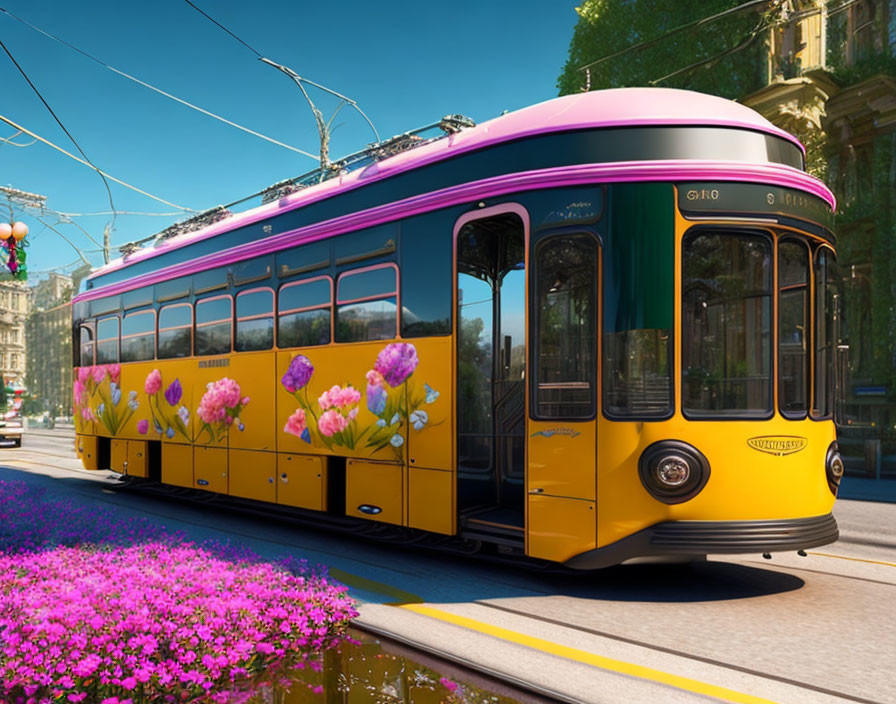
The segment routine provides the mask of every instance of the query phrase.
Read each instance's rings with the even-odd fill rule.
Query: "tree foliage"
[[[743,4],[738,0],[705,0],[699,3],[684,3],[673,0],[584,0],[581,7],[576,8],[579,18],[570,44],[569,57],[557,83],[560,95],[605,88],[654,85],[664,87],[686,88],[729,98],[741,97],[762,87],[765,83],[766,67],[762,51],[767,29],[775,20],[777,3],[752,7],[698,25],[694,23]],[[590,79],[583,67],[616,52],[638,46],[630,51],[590,67]],[[691,26],[664,38],[665,34],[687,25]]]

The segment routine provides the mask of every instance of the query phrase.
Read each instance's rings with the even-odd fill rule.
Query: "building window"
[[[195,338],[194,342],[196,355],[208,355],[225,354],[231,352],[232,324],[232,298],[228,295],[224,295],[201,300],[195,304]]]
[[[385,264],[344,273],[338,280],[336,323],[336,342],[348,342],[390,339],[397,336],[397,310],[398,292],[397,287],[397,266],[393,264]]]
[[[332,278],[324,276],[282,285],[278,294],[278,323],[277,338],[279,347],[296,347],[329,344],[331,335]]]
[[[274,291],[269,288],[259,288],[241,292],[236,296],[236,327],[235,350],[240,351],[264,350],[273,348]]]

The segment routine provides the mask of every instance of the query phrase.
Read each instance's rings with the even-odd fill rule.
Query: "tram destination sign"
[[[815,196],[793,189],[755,184],[708,182],[677,183],[679,208],[686,215],[731,214],[770,215],[797,219],[814,223],[828,230],[833,231],[833,213],[825,201]]]

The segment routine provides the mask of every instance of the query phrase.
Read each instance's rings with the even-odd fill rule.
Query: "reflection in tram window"
[[[833,359],[835,340],[834,324],[835,320],[835,304],[836,290],[834,282],[836,277],[833,271],[835,264],[833,252],[826,248],[821,248],[816,253],[814,266],[815,270],[815,358],[814,390],[812,416],[818,418],[830,417],[833,412]]]
[[[588,235],[553,236],[541,242],[536,251],[536,298],[535,313],[537,317],[535,337],[536,382],[534,391],[536,418],[588,418],[593,416],[596,369],[595,348],[596,344],[597,252],[596,240]]]
[[[805,417],[808,407],[808,369],[807,336],[809,313],[809,251],[805,244],[792,240],[783,240],[778,245],[779,327],[779,360],[778,383],[779,409],[784,416],[790,418]]]
[[[683,406],[685,413],[692,417],[712,416],[765,417],[771,413],[771,380],[772,352],[770,330],[772,293],[771,240],[763,235],[738,235],[703,232],[686,238],[684,242],[683,341]]]
[[[658,419],[670,416],[673,410],[672,351],[674,312],[674,255],[673,222],[674,194],[667,184],[617,184],[611,191],[612,226],[604,251],[603,385],[604,411],[610,418],[641,418]]]

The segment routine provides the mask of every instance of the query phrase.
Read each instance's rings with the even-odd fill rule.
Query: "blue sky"
[[[576,0],[457,0],[452,3],[344,0],[340,2],[193,0],[200,7],[264,55],[356,100],[384,138],[436,120],[448,113],[463,113],[478,122],[556,96],[556,79],[565,61],[576,18]],[[198,210],[229,202],[315,167],[315,161],[234,129],[138,86],[0,13],[0,37],[92,161],[108,173],[174,203]],[[110,65],[202,107],[269,136],[315,154],[318,150],[317,127],[296,85],[180,0],[164,0],[154,3],[89,0],[85,2],[6,0],[2,6],[17,16],[69,42]],[[39,143],[23,149],[0,143],[0,184],[47,196],[49,208],[66,213],[91,213],[110,209],[105,188],[98,174]],[[0,114],[74,153],[78,152],[6,55],[0,51]],[[72,268],[79,256],[60,237],[30,217],[16,214],[31,226],[28,267],[33,281],[51,270]],[[330,148],[334,158],[355,151],[374,139],[369,127],[358,114],[342,109]],[[117,245],[158,231],[181,217],[118,216],[111,239]],[[168,212],[172,209],[112,183],[112,196],[117,210]],[[75,226],[43,218],[86,251],[98,249]],[[109,216],[73,218],[98,240]],[[314,90],[311,95],[328,116],[337,103]],[[0,123],[0,138],[10,137],[14,130]],[[94,264],[102,263],[99,251],[88,254]]]

